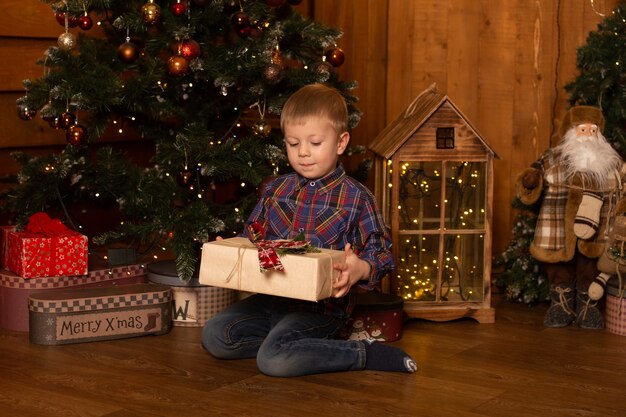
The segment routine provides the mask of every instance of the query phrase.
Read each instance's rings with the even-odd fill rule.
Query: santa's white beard
[[[582,137],[576,135],[576,129],[572,128],[566,134],[557,148],[560,153],[561,162],[565,164],[567,179],[578,173],[585,185],[600,187],[606,187],[610,178],[615,178],[616,170],[620,169],[622,164],[622,160],[618,153],[614,150],[601,133],[597,133],[597,138],[592,136]]]

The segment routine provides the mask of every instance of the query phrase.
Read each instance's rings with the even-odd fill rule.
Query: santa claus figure
[[[621,196],[621,188],[626,172],[623,160],[606,140],[601,132],[604,126],[604,118],[600,109],[589,106],[577,106],[570,109],[564,117],[557,135],[559,140],[556,146],[547,150],[534,164],[519,175],[517,183],[518,196],[523,203],[531,205],[539,201],[540,209],[534,237],[530,247],[531,255],[541,263],[549,282],[551,303],[544,318],[544,325],[548,327],[564,327],[575,321],[580,328],[599,329],[604,328],[604,321],[597,300],[590,299],[588,291],[590,285],[598,275],[597,260],[605,249],[609,231],[612,210]]]

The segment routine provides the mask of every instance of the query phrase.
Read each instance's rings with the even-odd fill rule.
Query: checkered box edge
[[[160,304],[171,301],[171,292],[150,292],[152,293],[130,294],[126,294],[115,297],[100,297],[80,298],[64,300],[38,300],[29,298],[29,310],[33,312],[46,314],[51,313],[66,313],[90,311],[103,310],[118,309],[126,307],[131,307]]]

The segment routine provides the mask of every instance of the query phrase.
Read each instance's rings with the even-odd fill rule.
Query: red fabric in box
[[[67,230],[69,231],[58,236],[46,236],[42,234],[25,232],[9,232],[7,238],[7,251],[6,268],[25,278],[68,276],[84,275],[88,273],[88,244],[87,237],[79,233]]]

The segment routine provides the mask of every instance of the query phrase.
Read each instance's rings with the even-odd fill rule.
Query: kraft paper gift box
[[[329,298],[332,294],[332,283],[340,273],[333,268],[333,264],[343,262],[345,253],[337,250],[322,249],[318,252],[311,252],[299,254],[286,254],[280,256],[280,260],[284,267],[284,271],[270,270],[261,273],[257,248],[248,238],[236,237],[205,243],[202,248],[199,282],[206,285],[285,297],[310,301],[317,301]]]

